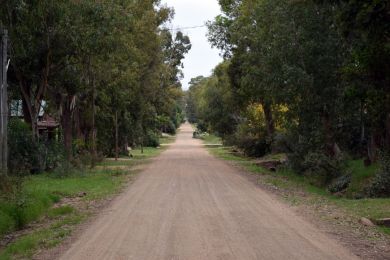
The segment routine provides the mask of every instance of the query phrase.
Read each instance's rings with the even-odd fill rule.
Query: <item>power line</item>
[[[198,26],[182,27],[175,28],[169,29],[167,30],[174,31],[178,31],[191,29],[195,29],[205,27],[208,25],[198,25]]]

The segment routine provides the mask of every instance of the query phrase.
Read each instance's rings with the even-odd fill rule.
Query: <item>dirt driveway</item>
[[[128,189],[113,202],[112,206],[98,217],[61,258],[65,260],[74,259],[135,259],[139,260],[160,259],[267,259],[308,259],[312,260],[327,259],[358,259],[353,254],[297,215],[287,206],[256,186],[237,172],[237,169],[209,155],[199,140],[192,139],[192,127],[186,123],[182,128],[175,143],[152,163]]]

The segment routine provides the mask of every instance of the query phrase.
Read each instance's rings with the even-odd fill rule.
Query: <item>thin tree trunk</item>
[[[360,107],[360,120],[361,130],[360,143],[363,144],[365,140],[365,132],[364,115],[364,103],[362,99]]]
[[[73,157],[72,145],[73,141],[72,117],[72,112],[69,104],[67,104],[63,110],[63,113],[61,119],[62,130],[63,130],[64,145],[68,160],[71,160]]]
[[[122,144],[122,149],[124,154],[128,155],[129,151],[128,153],[128,138],[126,135],[124,138],[123,146]]]
[[[118,120],[118,111],[116,111],[115,114],[115,159],[117,162],[119,155],[119,137]]]
[[[377,161],[378,159],[378,152],[381,146],[383,136],[381,135],[381,131],[379,130],[373,130],[373,132],[370,136],[367,146],[367,153],[370,163],[373,163]]]
[[[334,133],[332,125],[332,121],[330,115],[326,112],[324,112],[322,116],[322,121],[324,130],[325,140],[325,151],[327,155],[331,157],[335,157],[340,155],[341,151],[338,145],[335,140]]]
[[[92,125],[91,144],[92,161],[92,165],[90,165],[94,168],[97,155],[96,146],[96,133],[95,124],[96,108],[95,104],[96,94],[96,89],[95,80],[93,77],[93,84],[92,82],[93,87],[92,100]]]
[[[390,150],[390,113],[388,113],[387,116],[385,126],[385,145],[388,151]]]
[[[267,102],[263,102],[262,105],[266,122],[267,132],[268,137],[272,139],[275,133],[275,126],[274,119],[273,117],[271,104]]]

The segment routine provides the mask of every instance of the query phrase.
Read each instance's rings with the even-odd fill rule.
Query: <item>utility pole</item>
[[[8,149],[8,130],[7,132],[8,124],[8,104],[7,81],[7,73],[8,65],[7,50],[8,34],[7,30],[0,28],[0,40],[1,38],[0,47],[0,176],[3,176],[7,174]]]

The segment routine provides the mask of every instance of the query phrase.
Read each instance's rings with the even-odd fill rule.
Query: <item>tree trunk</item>
[[[29,92],[27,92],[29,88],[28,86],[23,85],[21,88],[23,89],[22,94],[22,103],[23,117],[26,123],[30,125],[31,127],[33,140],[36,141],[39,136],[37,122],[38,124],[40,106],[42,97],[37,100],[36,99],[33,103],[31,100],[32,98]],[[37,108],[37,103],[39,108]]]
[[[377,130],[373,130],[372,134],[370,136],[369,140],[367,144],[367,156],[370,163],[373,163],[377,161],[378,159],[378,152],[381,147],[382,141],[383,135],[382,137],[381,131]]]
[[[387,116],[385,126],[385,145],[387,150],[390,151],[390,113],[388,113]]]
[[[74,157],[73,156],[72,146],[73,140],[72,113],[69,103],[64,107],[63,112],[61,118],[61,124],[63,132],[64,144],[65,150],[69,161],[70,160]]]
[[[73,130],[74,112],[76,105],[76,96],[74,95],[68,95],[63,102],[63,106],[61,118],[61,124],[63,132],[64,141],[64,145],[65,149],[68,159],[69,160],[73,159]]]
[[[119,137],[118,120],[118,113],[116,110],[115,115],[115,159],[117,162],[119,155]]]
[[[96,110],[95,102],[96,96],[96,90],[95,81],[93,78],[93,84],[92,82],[93,87],[92,100],[92,121],[91,140],[91,149],[92,159],[92,163],[91,167],[94,167],[97,156],[96,143],[96,128],[95,124]]]
[[[263,102],[262,105],[266,122],[267,132],[268,137],[272,139],[275,133],[275,126],[274,119],[273,117],[271,104],[267,102]]]
[[[360,128],[361,128],[360,144],[363,144],[365,140],[366,136],[365,130],[364,113],[364,102],[362,99],[360,106],[360,126],[361,124]]]
[[[334,133],[332,125],[332,121],[330,116],[329,113],[325,112],[322,115],[322,120],[324,132],[325,140],[325,151],[328,156],[332,157],[336,157],[340,155],[341,151],[338,145],[335,140],[334,135]]]
[[[127,155],[129,154],[128,147],[129,143],[128,142],[128,138],[126,135],[124,138],[123,146],[122,144],[122,149],[123,153]]]

